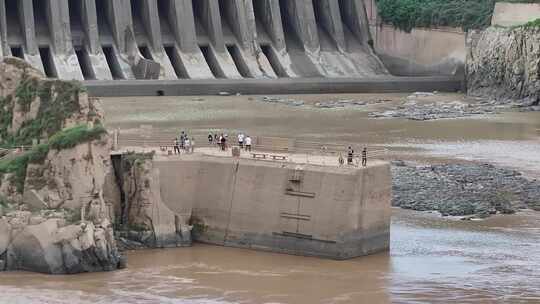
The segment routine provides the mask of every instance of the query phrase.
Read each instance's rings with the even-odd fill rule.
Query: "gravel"
[[[484,218],[494,214],[511,214],[521,209],[532,209],[540,211],[540,181],[526,179],[519,172],[501,168],[488,164],[453,164],[418,166],[409,165],[401,161],[395,161],[392,166],[393,182],[393,206],[420,211],[438,211],[444,216],[468,216]]]

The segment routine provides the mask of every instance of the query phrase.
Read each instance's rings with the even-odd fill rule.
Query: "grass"
[[[521,26],[521,27],[526,28],[540,28],[540,18],[537,19],[532,21],[531,21]]]
[[[49,140],[49,145],[52,149],[61,150],[68,149],[72,148],[81,143],[85,142],[89,142],[95,140],[100,139],[102,135],[107,133],[106,129],[101,125],[97,125],[91,129],[86,125],[79,125],[72,128],[64,130],[52,136]]]
[[[58,150],[62,150],[72,148],[81,143],[88,142],[95,140],[100,139],[102,135],[106,133],[106,129],[100,125],[91,128],[86,125],[80,125],[75,127],[63,130],[51,137],[48,144],[44,144],[38,145],[31,150],[17,157],[0,161],[0,174],[13,174],[10,180],[16,187],[16,188],[19,193],[23,193],[26,176],[26,172],[29,164],[43,162],[51,149]]]
[[[18,86],[14,95],[15,99],[10,96],[0,100],[0,146],[9,147],[31,144],[33,139],[39,139],[46,138],[62,130],[64,121],[71,115],[79,111],[79,94],[84,91],[79,82],[73,81],[47,80],[39,80],[33,77],[24,76],[21,82]],[[20,105],[23,112],[29,111],[31,104],[38,96],[40,100],[40,105],[35,119],[25,121],[15,134],[8,131],[12,125],[14,99]]]

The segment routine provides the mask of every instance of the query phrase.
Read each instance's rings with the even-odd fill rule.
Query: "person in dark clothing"
[[[226,150],[226,137],[222,135],[221,138],[221,150],[224,151]]]
[[[347,158],[347,163],[348,165],[352,165],[353,163],[354,154],[354,150],[349,145],[348,149]]]
[[[174,154],[180,154],[180,151],[179,142],[177,138],[176,139],[175,137],[174,142],[173,144]]]
[[[212,134],[209,134],[208,137],[208,141],[210,146],[212,146],[214,138]]]
[[[364,148],[362,152],[362,166],[365,167],[367,166],[367,148]]]

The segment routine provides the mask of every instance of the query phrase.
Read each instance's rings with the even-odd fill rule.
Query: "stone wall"
[[[193,240],[221,245],[273,251],[293,254],[318,256],[339,259],[345,259],[389,249],[391,178],[388,164],[376,162],[364,169],[325,167],[303,165],[300,171],[298,165],[254,160],[194,156],[180,161],[154,161],[160,172],[162,199],[175,213],[186,214],[192,210]]]
[[[368,17],[375,52],[383,62],[391,74],[402,76],[435,75],[462,75],[466,57],[465,33],[461,29],[451,28],[435,28],[431,29],[421,28],[415,28],[409,33],[396,28],[391,25],[383,24],[378,15],[375,0],[364,0]]]
[[[540,18],[540,3],[507,3],[501,2],[496,4],[491,23],[494,26],[516,26],[521,25],[533,20]]]

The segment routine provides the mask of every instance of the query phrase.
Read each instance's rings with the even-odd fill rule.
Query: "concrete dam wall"
[[[192,218],[194,240],[219,245],[265,250],[293,254],[317,256],[336,259],[347,259],[389,249],[391,204],[391,177],[389,164],[375,160],[366,168],[349,167],[345,168],[251,160],[202,156],[192,156],[177,160],[154,160],[154,166],[160,170],[161,192],[163,201],[174,212]]]
[[[0,56],[16,56],[26,60],[50,77],[84,80],[161,79],[212,79],[216,78],[237,79],[250,78],[269,79],[283,77],[371,77],[388,74],[369,46],[369,28],[363,0],[0,0]]]

